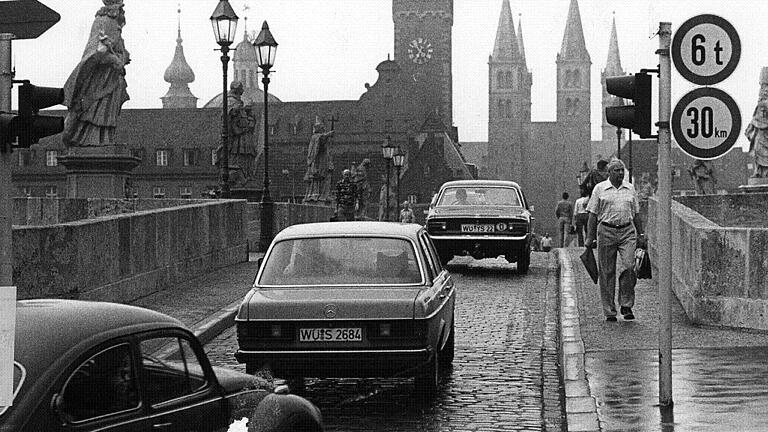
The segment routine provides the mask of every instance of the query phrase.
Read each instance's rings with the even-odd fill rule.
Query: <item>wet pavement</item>
[[[569,430],[689,432],[694,431],[768,431],[768,333],[697,325],[690,322],[676,298],[671,306],[672,326],[672,408],[661,409],[659,405],[658,327],[659,317],[658,287],[650,280],[639,280],[636,289],[635,321],[605,322],[600,305],[598,286],[592,283],[578,258],[582,248],[557,249],[561,266],[561,288],[571,289],[578,313],[574,321],[583,346],[583,376],[586,381],[588,394],[594,402],[596,422],[589,421],[587,410],[574,404],[568,413]]]

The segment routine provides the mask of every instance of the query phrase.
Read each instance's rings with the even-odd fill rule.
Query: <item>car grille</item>
[[[494,232],[484,232],[483,235],[506,235],[523,236],[528,233],[528,222],[520,219],[498,219],[468,218],[452,218],[441,219],[437,218],[427,221],[427,230],[429,234],[438,235],[462,235],[461,228],[462,224],[472,224],[476,225],[489,224],[494,225]],[[503,223],[507,225],[507,229],[503,231],[498,231],[495,226],[499,223]]]

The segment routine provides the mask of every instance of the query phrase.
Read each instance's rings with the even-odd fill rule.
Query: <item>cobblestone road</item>
[[[459,291],[456,312],[456,353],[452,371],[442,379],[440,391],[433,401],[426,405],[418,403],[413,396],[413,380],[397,379],[341,379],[309,380],[302,394],[321,408],[328,431],[565,431],[562,391],[557,362],[557,276],[553,255],[534,253],[529,275],[516,275],[515,267],[502,260],[475,261],[456,258],[450,268]],[[244,371],[244,367],[236,362],[232,355],[237,346],[234,328],[230,329],[205,346],[214,363]]]

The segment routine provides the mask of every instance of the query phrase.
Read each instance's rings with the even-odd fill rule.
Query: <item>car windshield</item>
[[[422,276],[411,241],[400,238],[372,237],[326,237],[285,240],[276,243],[265,261],[258,285],[355,285],[384,285],[415,284],[422,283]]]
[[[520,198],[517,192],[514,188],[504,187],[449,187],[444,190],[439,199],[437,206],[476,205],[493,205],[516,206],[521,206]]]

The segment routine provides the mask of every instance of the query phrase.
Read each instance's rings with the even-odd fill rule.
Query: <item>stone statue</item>
[[[241,97],[244,91],[243,83],[236,80],[231,83],[227,98],[228,108],[228,114],[229,158],[230,180],[235,187],[244,187],[250,179],[254,177],[256,169],[255,163],[257,155],[257,145],[255,135],[255,130],[257,119],[253,112],[252,106],[245,106]]]
[[[324,202],[329,200],[331,175],[334,168],[329,152],[330,140],[335,131],[325,132],[324,124],[317,119],[313,129],[313,134],[310,139],[307,155],[307,169],[303,180],[308,183],[307,188],[303,202],[315,202],[319,201]]]
[[[104,5],[97,11],[82,58],[65,83],[63,105],[68,107],[63,134],[63,141],[66,146],[101,146],[114,145],[114,133],[122,105],[129,97],[126,90],[125,67],[130,61],[129,52],[125,49],[122,37],[122,29],[125,24],[125,16],[123,0],[102,0]]]
[[[747,126],[745,132],[746,137],[749,139],[750,145],[749,150],[754,158],[755,168],[752,178],[764,178],[768,177],[768,67],[764,67],[761,72],[760,79],[760,88],[758,102],[754,112],[753,117]]]
[[[356,220],[364,220],[367,216],[367,205],[370,200],[371,193],[370,184],[368,180],[368,169],[371,164],[370,159],[366,158],[357,166],[353,180],[357,186],[357,190],[358,196],[357,201]]]
[[[696,184],[697,195],[715,194],[715,188],[716,180],[711,162],[696,159],[693,165],[688,170],[689,174]]]

